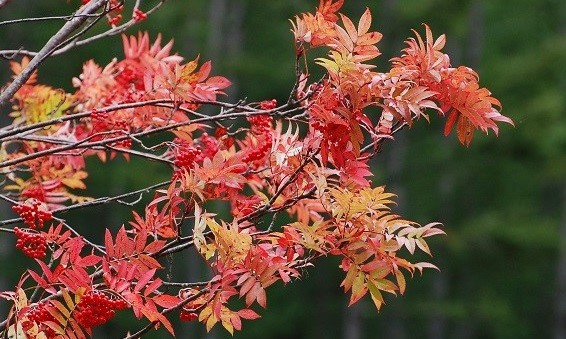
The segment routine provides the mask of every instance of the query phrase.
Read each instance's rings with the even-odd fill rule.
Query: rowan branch
[[[66,23],[58,32],[54,34],[44,46],[22,71],[0,94],[0,107],[6,105],[13,96],[26,82],[43,61],[52,54],[57,47],[71,34],[83,24],[88,19],[90,15],[94,13],[104,6],[107,0],[93,0],[79,9],[75,14],[73,18]]]

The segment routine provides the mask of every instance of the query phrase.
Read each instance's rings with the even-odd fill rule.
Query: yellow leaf
[[[367,286],[365,282],[365,275],[363,272],[359,272],[355,279],[353,284],[352,287],[352,294],[350,299],[349,306],[355,303],[361,299],[367,292]]]
[[[370,280],[367,283],[368,288],[370,292],[370,295],[378,311],[381,307],[384,303],[384,299],[381,293],[374,283]]]

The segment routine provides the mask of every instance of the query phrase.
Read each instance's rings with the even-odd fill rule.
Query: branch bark
[[[95,13],[106,4],[107,0],[95,0],[82,7],[75,13],[74,18],[65,23],[61,29],[52,37],[48,41],[22,72],[16,77],[0,95],[0,107],[1,107],[8,103],[15,93],[22,87],[44,60],[52,54],[57,48],[68,37],[84,23],[87,21],[90,15]]]

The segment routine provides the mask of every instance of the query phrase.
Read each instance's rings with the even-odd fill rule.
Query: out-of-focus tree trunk
[[[468,39],[466,49],[466,64],[476,70],[480,64],[483,47],[484,38],[484,28],[485,8],[483,0],[472,0],[468,14]]]
[[[243,24],[246,12],[245,0],[210,0],[208,10],[208,31],[206,51],[207,51],[207,58],[214,61],[216,67],[229,63],[231,58],[237,58],[241,52],[244,39]],[[189,281],[208,279],[206,270],[203,269],[203,265],[202,258],[195,252],[188,256],[186,263],[187,273],[189,276]],[[205,334],[202,333],[202,326],[191,324],[185,327],[189,329],[183,334],[190,334],[187,336],[195,336],[200,333],[200,337],[210,339],[217,337],[217,329]],[[227,90],[230,97],[238,97],[238,91],[237,86],[234,82]]]
[[[566,339],[566,182],[564,182],[562,188],[562,219],[560,225],[560,239],[559,256],[556,273],[556,299],[554,309],[555,307],[554,338],[557,339]],[[561,15],[559,25],[560,32],[562,36],[566,36],[566,15]],[[563,76],[560,85],[563,91],[566,91],[566,80]],[[563,4],[558,10],[563,14],[566,12],[566,5]]]
[[[244,37],[243,25],[246,12],[245,0],[211,0],[209,10],[209,33],[207,41],[207,48],[210,59],[223,65],[229,60],[233,58],[238,58],[243,49]],[[227,89],[229,96],[237,96],[238,88],[235,82]]]
[[[560,228],[560,254],[557,267],[557,283],[555,310],[554,339],[566,339],[566,182],[562,189],[562,218]]]
[[[471,0],[467,16],[467,38],[465,42],[465,48],[459,48],[452,54],[456,56],[453,60],[453,64],[456,65],[463,63],[472,68],[477,69],[481,62],[482,52],[485,36],[484,32],[485,16],[485,5],[483,0]],[[449,222],[455,215],[454,207],[450,208],[450,204],[451,198],[454,194],[453,181],[455,174],[453,168],[448,167],[443,174],[443,178],[441,182],[441,191],[446,203],[446,217],[445,222]],[[445,338],[447,335],[447,321],[445,316],[441,313],[437,313],[433,317],[429,330],[430,338]],[[446,270],[443,274],[435,275],[433,282],[432,292],[434,296],[440,300],[446,298],[450,287],[446,282]],[[461,321],[456,326],[451,336],[459,338],[470,338],[474,336],[474,329],[475,325],[471,322]],[[458,60],[458,54],[463,60]],[[467,281],[466,276],[461,279]],[[462,56],[462,49],[464,53]]]
[[[362,310],[363,306],[363,301],[359,301],[358,303],[350,307],[346,308],[344,318],[344,329],[343,338],[348,339],[358,339],[362,338],[363,324]]]
[[[409,141],[403,132],[395,136],[395,143],[389,145],[392,149],[389,157],[387,160],[387,173],[390,178],[389,191],[397,195],[396,202],[398,206],[395,212],[401,215],[406,215],[407,206],[406,197],[406,188],[402,178],[402,174],[406,165],[407,152]],[[386,326],[384,329],[384,337],[392,339],[403,339],[411,337],[407,332],[407,327],[405,323],[405,317],[406,309],[403,303],[399,300],[395,299],[386,306],[391,308],[391,313],[384,318]]]

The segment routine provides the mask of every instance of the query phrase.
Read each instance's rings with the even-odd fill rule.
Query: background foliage
[[[340,273],[331,267],[337,264],[323,261],[302,281],[270,291],[270,302],[262,320],[250,323],[235,337],[248,338],[313,338],[319,336],[353,338],[507,338],[560,337],[561,323],[566,322],[566,281],[561,281],[566,262],[560,260],[566,237],[566,95],[566,2],[559,0],[484,1],[480,0],[383,0],[371,2],[375,27],[385,35],[381,45],[383,65],[402,48],[401,42],[423,22],[427,22],[436,34],[448,33],[447,51],[455,65],[466,64],[477,69],[483,86],[490,88],[503,104],[503,113],[515,120],[516,128],[496,138],[480,136],[468,151],[430,129],[441,130],[441,126],[414,125],[413,131],[396,136],[399,141],[389,144],[376,164],[381,181],[399,196],[399,208],[406,218],[424,223],[439,221],[444,223],[448,236],[433,241],[434,263],[442,269],[440,273],[431,271],[412,282],[403,298],[388,298],[386,307],[377,315],[371,305],[362,303],[344,311],[347,299],[339,287]],[[175,39],[175,50],[189,58],[201,53],[203,60],[214,59],[216,72],[236,82],[232,94],[245,94],[251,101],[269,98],[284,100],[293,82],[293,47],[288,18],[315,6],[317,1],[194,0],[169,2],[138,28]],[[80,73],[82,62],[91,58],[103,65],[122,51],[120,39],[116,37],[49,60],[40,71],[39,81],[71,90],[70,79]],[[103,167],[88,179],[90,186],[104,192],[104,187],[113,187],[118,192],[166,174],[145,166],[143,171],[133,158],[125,167],[121,159]],[[42,24],[35,27],[0,27],[0,39],[4,48],[39,45],[57,28]],[[36,16],[63,11],[65,6],[76,6],[78,2],[19,0],[6,9]],[[95,218],[105,227],[121,225],[129,216],[127,209],[107,211],[92,209],[68,217],[75,222]],[[12,288],[18,277],[9,275],[10,267],[28,259],[6,250],[14,246],[0,246],[1,289]],[[356,18],[363,12],[362,2],[351,1],[343,11]],[[177,324],[187,328],[180,337],[204,337],[199,326]],[[200,269],[197,262],[177,263],[181,268],[176,274]],[[9,77],[7,62],[1,61],[0,73],[3,84]],[[103,327],[94,337],[111,337],[113,328]],[[225,337],[226,333],[219,329],[207,337]],[[120,324],[124,330],[133,319],[125,318]],[[0,238],[0,245],[14,240]]]

